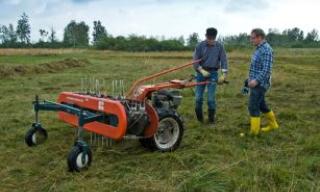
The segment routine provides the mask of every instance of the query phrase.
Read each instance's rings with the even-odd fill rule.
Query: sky
[[[203,39],[206,27],[216,27],[222,36],[237,34],[241,32],[249,33],[252,28],[259,27],[267,31],[270,28],[276,28],[281,31],[287,28],[299,27],[305,31],[310,31],[314,29],[320,30],[320,0],[0,0],[0,25],[16,24],[19,17],[24,11],[30,17],[32,42],[39,40],[39,29],[44,29],[48,30],[52,27],[56,30],[58,39],[62,40],[64,27],[72,20],[76,20],[77,22],[84,21],[92,28],[92,24],[94,20],[100,20],[110,34],[114,36],[134,34],[157,37],[173,38],[183,35],[186,39],[191,33],[197,32]]]

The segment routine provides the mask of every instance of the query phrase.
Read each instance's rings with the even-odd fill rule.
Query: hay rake
[[[196,60],[177,67],[171,68],[141,79],[133,83],[128,92],[125,93],[125,85],[123,80],[114,80],[112,83],[112,94],[107,94],[105,88],[105,82],[90,77],[81,79],[81,90],[77,92],[61,92],[58,97],[57,102],[42,100],[41,101],[37,95],[33,103],[35,114],[35,121],[25,135],[25,141],[28,146],[34,146],[43,142],[47,137],[47,131],[42,126],[39,120],[39,111],[57,111],[59,119],[71,125],[76,128],[75,142],[67,158],[68,166],[70,171],[79,171],[87,168],[91,164],[92,158],[92,153],[89,144],[83,140],[83,131],[91,132],[90,139],[90,143],[94,145],[98,143],[102,145],[110,146],[116,141],[122,141],[125,139],[138,139],[143,146],[151,150],[155,150],[164,152],[176,150],[180,144],[184,130],[183,121],[177,110],[182,98],[180,94],[179,89],[196,86],[201,84],[216,83],[214,82],[206,81],[198,83],[192,81],[192,78],[184,80],[173,80],[165,82],[153,84],[146,84],[147,81],[153,80],[163,75],[192,66],[195,63],[200,62],[200,60]]]

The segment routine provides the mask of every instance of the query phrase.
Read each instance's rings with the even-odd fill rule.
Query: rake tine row
[[[110,139],[92,132],[90,134],[90,141],[91,145],[101,147],[110,147],[114,145],[114,140]],[[120,143],[124,143],[123,141]]]

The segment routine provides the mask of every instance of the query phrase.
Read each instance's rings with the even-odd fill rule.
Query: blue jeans
[[[196,109],[201,109],[202,111],[203,99],[203,95],[206,87],[207,87],[208,99],[207,97],[208,109],[211,110],[216,110],[216,101],[215,97],[216,93],[216,88],[218,77],[218,72],[214,71],[213,73],[212,71],[209,77],[203,77],[203,75],[202,74],[197,72],[196,77],[196,82],[211,81],[209,84],[205,85],[197,85],[195,94],[196,96]]]
[[[263,87],[259,85],[258,85],[254,88],[250,88],[249,105],[248,109],[249,109],[250,116],[255,117],[260,117],[260,112],[265,113],[271,112],[270,111],[270,110],[266,103],[265,98],[266,89]]]

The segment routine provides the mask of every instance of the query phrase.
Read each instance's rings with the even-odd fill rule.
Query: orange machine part
[[[117,127],[96,121],[95,122],[89,123],[84,125],[84,129],[88,131],[96,133],[115,140],[121,140],[126,133],[127,125],[127,116],[123,105],[119,101],[113,100],[106,98],[101,98],[69,92],[63,92],[59,95],[58,102],[63,103],[72,104],[86,109],[90,109],[96,111],[104,112],[106,114],[112,114],[118,117],[118,123]],[[58,112],[58,117],[63,121],[72,125],[77,126],[78,124],[78,117],[74,115],[64,112]]]
[[[151,80],[172,72],[180,70],[191,66],[196,63],[198,63],[202,60],[200,59],[196,60],[194,60],[188,63],[184,64],[183,65],[168,69],[162,71],[146,77],[144,77],[134,82],[132,86],[131,86],[129,90],[126,94],[126,98],[135,100],[136,99],[135,96],[137,89],[144,83]]]
[[[158,115],[155,109],[150,104],[146,102],[145,104],[147,113],[149,117],[150,124],[149,125],[145,130],[144,132],[144,136],[148,138],[153,136],[156,132],[158,127],[159,119]]]
[[[132,99],[139,101],[143,101],[146,98],[150,96],[152,92],[158,91],[160,90],[172,88],[177,89],[181,89],[190,87],[194,87],[198,85],[202,85],[211,83],[209,81],[197,82],[187,82],[180,80],[170,80],[172,81],[160,83],[152,85],[142,85],[136,89],[135,95],[133,95]]]

